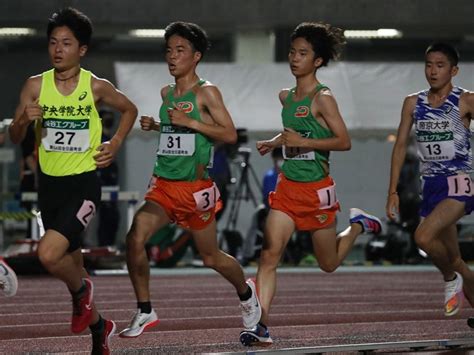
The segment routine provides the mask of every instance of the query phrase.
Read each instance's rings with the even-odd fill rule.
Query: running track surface
[[[369,268],[357,273],[349,267],[331,274],[299,269],[279,271],[277,292],[272,309],[270,329],[274,344],[269,350],[335,345],[444,339],[459,339],[474,338],[474,331],[466,325],[466,318],[474,315],[474,311],[466,303],[460,315],[447,318],[443,315],[443,284],[441,276],[432,269],[380,269],[373,271]],[[123,339],[114,335],[111,346],[114,354],[242,352],[250,349],[242,347],[238,339],[242,328],[237,296],[232,286],[212,270],[182,269],[178,271],[161,271],[151,279],[152,303],[162,323],[134,339]],[[0,297],[0,353],[6,354],[32,352],[65,353],[89,353],[91,348],[90,336],[86,331],[78,336],[70,333],[71,302],[69,293],[61,282],[47,276],[19,277],[19,293],[13,298]],[[95,302],[104,317],[115,320],[120,331],[126,326],[134,313],[136,305],[132,287],[127,275],[92,277],[95,287]],[[250,277],[256,269],[245,269]]]

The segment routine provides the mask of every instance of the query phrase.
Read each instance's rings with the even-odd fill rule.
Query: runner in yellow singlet
[[[72,295],[73,301],[73,312],[70,331],[81,334],[89,325],[93,340],[93,354],[109,354],[109,339],[115,331],[115,323],[100,316],[93,303],[93,284],[83,266],[80,241],[80,234],[87,226],[95,214],[101,197],[101,188],[95,169],[109,166],[136,119],[137,110],[133,103],[110,83],[81,68],[80,62],[87,52],[92,33],[92,24],[87,16],[73,8],[65,8],[53,14],[49,20],[47,31],[49,55],[53,69],[29,78],[24,85],[20,95],[20,101],[9,129],[11,140],[19,144],[24,138],[28,126],[34,123],[39,147],[39,179],[38,200],[46,233],[39,242],[38,253],[40,261],[51,274],[65,283]],[[111,140],[101,144],[101,122],[96,108],[100,102],[121,112],[120,125]]]

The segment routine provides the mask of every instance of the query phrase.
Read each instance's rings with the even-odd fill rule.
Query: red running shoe
[[[116,325],[114,321],[104,319],[104,330],[99,333],[93,333],[92,337],[93,341],[93,346],[91,354],[94,355],[109,355],[111,351],[110,350],[110,339],[114,334],[116,329]]]
[[[88,279],[84,277],[84,281],[86,286],[86,290],[80,298],[75,298],[73,295],[73,312],[71,324],[71,331],[74,333],[80,333],[86,329],[90,324],[92,317],[93,288],[93,283]]]

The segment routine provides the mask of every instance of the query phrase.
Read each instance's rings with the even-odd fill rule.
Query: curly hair
[[[303,38],[310,43],[315,53],[315,58],[322,57],[322,62],[321,66],[327,66],[330,60],[335,60],[339,59],[343,48],[346,43],[343,30],[329,24],[310,22],[303,22],[295,28],[290,37],[292,42],[297,38]]]
[[[177,35],[186,39],[190,42],[194,50],[200,52],[202,57],[203,57],[205,53],[210,47],[210,43],[206,31],[198,25],[193,23],[187,22],[177,21],[179,22],[174,22],[168,25],[165,30],[165,41],[168,42],[169,38],[174,35]]]
[[[91,20],[84,14],[78,10],[72,7],[68,7],[60,10],[52,14],[48,21],[47,32],[47,38],[49,39],[53,30],[58,27],[65,26],[69,28],[76,38],[81,46],[84,45],[89,45],[91,40],[93,29]]]

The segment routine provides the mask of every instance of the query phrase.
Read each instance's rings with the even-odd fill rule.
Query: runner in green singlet
[[[262,309],[262,317],[255,327],[241,332],[240,340],[244,346],[270,346],[272,342],[267,326],[269,318],[270,307],[276,290],[276,270],[289,240],[295,229],[310,231],[315,255],[322,270],[326,272],[334,272],[349,253],[358,235],[363,232],[378,233],[381,229],[380,220],[359,209],[350,209],[350,226],[337,236],[336,229],[336,214],[339,208],[334,181],[329,174],[329,152],[349,150],[351,146],[350,138],[334,97],[328,87],[318,81],[316,75],[317,71],[331,60],[338,57],[344,41],[342,30],[327,24],[317,23],[302,23],[292,32],[289,59],[291,71],[296,79],[296,88],[281,90],[279,97],[282,104],[283,132],[270,140],[257,142],[257,148],[262,156],[277,147],[283,146],[284,161],[275,191],[269,194],[269,204],[271,209],[267,218],[264,238],[257,276],[257,286]]]
[[[207,35],[204,30],[195,24],[183,22],[174,22],[165,29],[166,51],[166,59],[170,73],[176,82],[161,89],[163,103],[160,109],[160,123],[154,121],[153,117],[145,116],[141,118],[142,129],[149,131],[159,131],[159,141],[154,174],[145,198],[145,203],[136,214],[130,231],[127,236],[127,263],[130,277],[134,287],[138,309],[129,326],[120,333],[120,337],[131,338],[139,336],[146,329],[158,324],[159,320],[151,305],[151,297],[149,287],[149,266],[145,250],[145,243],[159,229],[169,223],[173,222],[191,231],[196,247],[202,258],[205,266],[213,268],[232,284],[239,296],[244,327],[252,327],[258,322],[261,312],[253,280],[245,281],[242,268],[235,259],[218,248],[215,215],[219,202],[219,192],[215,184],[208,176],[207,168],[212,160],[213,142],[235,143],[237,136],[231,117],[225,106],[218,87],[196,75],[196,68],[209,46]]]

